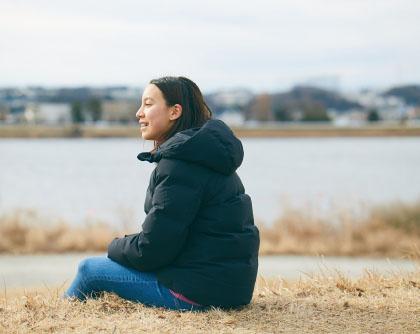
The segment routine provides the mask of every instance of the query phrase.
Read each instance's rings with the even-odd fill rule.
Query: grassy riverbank
[[[359,218],[344,210],[340,211],[335,215],[328,218],[320,218],[306,210],[287,210],[270,228],[256,222],[260,230],[261,243],[259,255],[288,254],[305,255],[394,257],[405,257],[420,256],[420,201],[412,203],[392,203],[371,207],[363,218]],[[0,215],[0,253],[23,254],[46,253],[83,252],[105,252],[108,244],[114,237],[137,232],[130,229],[117,231],[104,222],[91,221],[82,226],[77,226],[61,221],[53,221],[31,210],[21,210]]]
[[[294,125],[264,126],[255,128],[247,127],[231,127],[238,137],[376,137],[399,136],[420,136],[420,126],[396,125],[388,125],[384,124],[368,125],[360,127],[337,127],[330,125],[302,124],[292,124]],[[89,138],[128,137],[138,138],[140,134],[138,126],[134,125],[129,125],[95,126],[89,125],[77,126],[73,125],[57,126],[33,125],[2,125],[0,128],[0,138],[78,138],[76,137]]]
[[[260,226],[261,238],[260,252],[265,255],[270,254],[322,255],[331,256],[360,256],[383,257],[420,257],[420,201],[412,203],[388,203],[370,207],[364,217],[357,217],[346,210],[342,210],[327,218],[320,218],[310,211],[287,210],[271,227]]]
[[[85,303],[59,299],[65,287],[32,289],[24,292],[20,290],[6,291],[0,295],[0,333],[95,333],[99,332],[120,333],[136,332],[141,333],[338,333],[416,333],[420,331],[420,270],[409,273],[393,273],[387,276],[383,276],[367,271],[363,277],[352,281],[338,272],[324,272],[296,281],[258,277],[252,303],[240,310],[223,311],[217,308],[201,313],[173,311],[151,307],[123,300],[112,294],[107,294],[96,300],[89,300]]]

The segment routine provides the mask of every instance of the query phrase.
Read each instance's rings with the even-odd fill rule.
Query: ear
[[[182,114],[182,106],[180,104],[176,104],[171,107],[170,114],[169,116],[170,120],[175,120],[179,118]]]

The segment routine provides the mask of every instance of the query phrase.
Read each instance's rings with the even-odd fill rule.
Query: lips
[[[140,127],[142,128],[147,127],[149,123],[145,122],[140,122]]]

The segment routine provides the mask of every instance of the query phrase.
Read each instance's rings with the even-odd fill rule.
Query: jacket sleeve
[[[157,167],[157,176],[156,185],[152,197],[152,207],[148,213],[142,225],[142,232],[135,234],[127,235],[123,238],[116,238],[108,245],[108,257],[113,260],[123,265],[143,271],[153,271],[171,263],[177,257],[187,238],[190,224],[194,221],[202,201],[203,187],[201,179],[192,165],[184,161],[176,160],[162,159]]]

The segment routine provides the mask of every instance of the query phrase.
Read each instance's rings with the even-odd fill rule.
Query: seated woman
[[[254,223],[251,198],[245,193],[244,187],[236,171],[243,161],[244,152],[241,142],[224,122],[212,118],[212,114],[196,84],[185,77],[165,77],[151,81],[144,91],[140,108],[135,114],[139,121],[142,139],[155,141],[153,151],[140,153],[137,159],[157,164],[151,175],[144,206],[146,215],[141,232],[115,239],[108,245],[108,256],[85,258],[79,265],[77,275],[64,296],[70,298],[75,297],[81,300],[99,295],[104,291],[116,293],[120,297],[147,305],[179,310],[206,310],[213,306],[227,309],[240,307],[249,304],[252,298],[258,267],[259,232]]]

